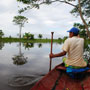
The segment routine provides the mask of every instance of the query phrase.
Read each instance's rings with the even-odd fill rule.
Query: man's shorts
[[[65,56],[63,59],[64,64],[65,64],[66,70],[67,73],[70,77],[75,78],[77,73],[80,73],[90,69],[89,67],[85,67],[83,68],[76,66],[70,66],[66,64],[65,63],[66,58]],[[85,61],[88,63],[88,61],[86,59]],[[79,77],[79,74],[78,75]],[[81,78],[81,75],[80,76]],[[82,76],[83,76],[83,75],[82,74]]]

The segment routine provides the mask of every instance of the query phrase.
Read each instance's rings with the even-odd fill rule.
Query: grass
[[[29,40],[22,38],[21,39],[17,38],[1,38],[0,41],[8,43],[9,42],[21,42],[25,43],[23,42],[34,43],[51,43],[51,39],[37,39]],[[63,42],[57,39],[53,39],[53,43],[54,42],[58,43]]]

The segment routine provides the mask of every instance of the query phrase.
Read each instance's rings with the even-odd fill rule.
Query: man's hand
[[[54,54],[52,53],[48,55],[50,56],[48,57],[53,58],[54,56]]]
[[[62,51],[62,52],[55,54],[52,53],[50,54],[49,55],[50,58],[60,57],[66,55],[67,52],[66,51]]]

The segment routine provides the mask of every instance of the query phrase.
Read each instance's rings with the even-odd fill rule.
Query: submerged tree
[[[88,25],[90,22],[90,0],[18,0],[16,1],[23,2],[21,3],[28,5],[20,10],[19,9],[19,13],[24,12],[22,11],[28,10],[34,8],[38,8],[39,10],[39,6],[43,4],[47,4],[47,5],[51,4],[55,2],[58,2],[68,4],[74,7],[74,8],[71,13],[75,13],[73,14],[78,15],[82,18],[81,19],[85,26],[88,37],[90,38],[90,33]],[[78,1],[78,3],[75,2]]]
[[[24,28],[24,24],[29,22],[27,22],[28,20],[29,19],[23,16],[14,16],[13,23],[14,21],[15,25],[19,25],[20,28],[19,33],[19,38],[21,38],[21,32],[23,26]]]

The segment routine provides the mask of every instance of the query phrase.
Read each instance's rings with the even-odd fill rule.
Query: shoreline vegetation
[[[5,43],[12,42],[20,42],[25,43],[23,42],[32,43],[51,43],[51,39],[46,39],[48,38],[44,39],[30,39],[20,38],[22,39],[18,38],[11,38],[3,37],[5,38],[0,38],[0,42],[7,42]],[[53,39],[53,42],[56,43],[62,43],[66,40],[64,39]],[[85,39],[85,41],[87,41],[90,45],[90,40],[89,39]]]
[[[28,39],[20,38],[22,39],[16,38],[1,38],[0,41],[3,42],[7,42],[5,43],[12,42],[20,42],[25,43],[23,42],[32,43],[50,43],[51,41],[51,39]],[[53,39],[53,42],[59,43],[64,41],[57,39]]]

